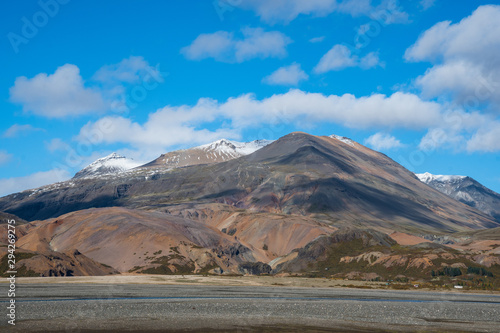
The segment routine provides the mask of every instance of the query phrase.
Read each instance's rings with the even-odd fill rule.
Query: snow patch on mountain
[[[346,137],[333,134],[334,135],[330,135],[329,137],[340,141],[349,145],[354,146],[354,141]]]
[[[73,177],[74,179],[87,178],[99,177],[100,176],[119,173],[125,171],[135,168],[142,164],[133,160],[117,154],[118,153],[113,153],[105,157],[99,159],[89,165],[80,171]]]

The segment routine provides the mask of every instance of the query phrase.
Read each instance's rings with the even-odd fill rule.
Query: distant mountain
[[[417,177],[423,182],[427,184],[432,183],[434,183],[439,184],[437,183],[443,184],[447,183],[448,184],[457,183],[462,181],[467,178],[469,178],[467,176],[453,175],[434,175],[427,172],[426,173],[420,174],[416,174]]]
[[[420,180],[435,189],[447,195],[452,198],[477,209],[493,217],[498,221],[500,221],[500,194],[497,193],[489,189],[470,177],[465,176],[433,175],[427,172],[428,173],[418,174],[416,175]]]
[[[310,135],[296,131],[249,154],[233,159],[227,149],[238,152],[238,146],[224,140],[198,149],[198,152],[220,152],[217,156],[231,158],[227,161],[179,168],[138,168],[109,177],[101,177],[98,181],[89,178],[77,179],[38,189],[23,192],[0,198],[0,209],[29,220],[44,219],[87,208],[118,206],[144,210],[175,211],[184,215],[189,211],[189,218],[200,215],[203,222],[211,216],[221,214],[220,207],[211,212],[205,212],[200,209],[201,205],[219,204],[253,214],[262,213],[281,214],[285,216],[304,216],[329,223],[333,228],[348,225],[394,231],[437,233],[496,227],[500,225],[489,216],[458,202],[420,182],[414,174],[386,156],[345,138]],[[225,225],[213,222],[219,227],[228,229]],[[189,205],[181,211],[179,205]]]
[[[89,165],[74,175],[73,179],[90,178],[119,173],[140,166],[140,164],[131,159],[121,156],[116,153],[113,153],[105,157],[99,159]]]
[[[257,140],[244,143],[222,139],[211,143],[188,149],[174,151],[162,155],[155,160],[143,166],[147,168],[154,168],[158,167],[173,168],[203,164],[212,164],[226,161],[250,154],[274,141],[266,140]]]
[[[126,171],[139,167],[146,169],[170,169],[194,165],[219,163],[250,154],[272,142],[269,140],[257,140],[244,143],[222,139],[211,143],[192,148],[174,151],[163,154],[158,158],[144,165],[120,155],[113,153],[97,160],[77,173],[72,179],[92,178],[107,176],[113,176]]]

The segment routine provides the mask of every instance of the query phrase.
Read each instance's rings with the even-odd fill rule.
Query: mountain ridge
[[[417,174],[417,177],[424,183],[456,200],[481,211],[500,221],[500,194],[495,192],[481,184],[473,178],[466,176],[434,175],[427,173],[421,174]]]
[[[251,154],[219,163],[203,164],[171,169],[158,169],[138,168],[110,178],[97,181],[83,179],[38,192],[25,191],[0,199],[0,209],[19,215],[29,220],[43,219],[86,208],[119,206],[147,210],[167,210],[180,204],[191,203],[195,205],[217,203],[251,211],[306,216],[327,220],[335,226],[350,224],[361,226],[372,226],[385,230],[435,232],[464,231],[497,226],[493,219],[434,190],[430,191],[428,186],[419,181],[415,175],[385,155],[372,150],[357,143],[348,144],[335,138],[314,136],[306,133],[294,132],[283,137]]]

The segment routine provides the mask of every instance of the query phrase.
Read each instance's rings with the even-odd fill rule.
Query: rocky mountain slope
[[[211,164],[226,161],[250,154],[267,145],[273,141],[266,140],[257,140],[244,143],[222,139],[211,143],[188,149],[174,151],[162,155],[153,161],[143,166],[145,168],[173,168],[204,164]]]
[[[49,276],[98,276],[103,275],[118,274],[119,272],[109,266],[97,262],[84,255],[75,249],[64,252],[49,251],[41,252],[35,252],[18,248],[16,252],[16,266],[17,276],[40,276],[44,277]],[[3,272],[7,271],[8,257],[7,248],[0,248],[0,267]],[[7,276],[6,274],[2,273],[2,276]]]
[[[497,193],[489,189],[470,177],[464,176],[434,175],[427,173],[422,174],[417,174],[417,177],[423,182],[435,189],[447,195],[452,198],[477,209],[493,217],[498,221],[500,221],[500,194]]]
[[[31,223],[23,236],[18,240],[17,245],[21,248],[37,252],[52,251],[64,252],[75,247],[94,260],[112,266],[122,272],[152,269],[162,266],[175,270],[175,266],[184,271],[189,268],[191,273],[213,265],[224,267],[230,264],[234,266],[241,262],[254,260],[250,249],[246,248],[229,236],[207,226],[185,219],[156,212],[135,211],[122,208],[108,208],[85,210],[67,214],[56,219]]]
[[[270,214],[252,219],[238,219],[239,212],[226,210],[225,225],[214,226],[187,218],[164,213],[133,210],[115,207],[79,211],[67,214],[54,219],[33,222],[25,226],[19,232],[18,247],[35,253],[66,252],[76,248],[91,259],[115,268],[121,272],[179,272],[184,274],[206,272],[218,267],[219,271],[237,273],[239,265],[249,262],[263,261],[267,262],[305,245],[320,235],[332,233],[334,229],[310,219],[302,218],[287,219]]]
[[[23,248],[19,246],[19,240],[26,236],[34,240],[37,245],[41,242],[46,242],[44,235],[40,235],[36,233],[31,234],[30,232],[33,228],[31,223],[20,224],[17,218],[16,223],[15,233],[17,240],[15,246],[15,265],[18,276],[66,276],[89,275],[105,275],[119,273],[116,270],[109,266],[104,265],[91,259],[77,250],[73,246],[63,251],[56,251],[48,247],[43,247],[35,245],[30,248]],[[4,272],[8,271],[9,249],[8,229],[8,224],[0,224],[0,275],[7,276]]]
[[[345,228],[328,235],[322,236],[311,242],[308,245],[270,263],[274,273],[292,273],[315,277],[331,277],[370,280],[380,280],[404,282],[420,280],[425,281],[433,280],[435,284],[455,284],[459,283],[463,285],[486,288],[499,287],[500,260],[498,256],[499,242],[495,243],[496,249],[485,253],[481,250],[471,248],[465,244],[460,244],[450,247],[428,242],[424,242],[412,245],[402,246],[388,235],[369,229],[362,230],[350,228]]]
[[[73,179],[91,178],[95,178],[100,177],[106,175],[110,175],[115,174],[132,169],[141,165],[141,164],[118,154],[113,153],[105,157],[99,159],[89,165],[77,173],[75,175]]]
[[[169,214],[186,218],[210,226],[228,235],[233,236],[242,244],[251,249],[256,260],[266,262],[287,254],[293,250],[302,247],[319,236],[332,233],[336,228],[323,221],[319,221],[309,217],[272,213],[247,211],[223,204],[210,204],[192,205],[188,204],[174,206],[165,211]]]

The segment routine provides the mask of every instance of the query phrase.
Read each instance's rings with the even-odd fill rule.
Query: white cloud
[[[440,97],[443,93],[464,107],[474,107],[483,102],[492,103],[496,106],[500,106],[500,96],[499,92],[500,84],[497,79],[500,75],[500,27],[500,6],[489,5],[478,7],[471,15],[454,24],[449,21],[440,22],[424,32],[412,46],[406,50],[405,58],[410,61],[430,61],[434,66],[416,80],[417,86],[421,88],[426,97]]]
[[[84,141],[94,137],[99,138],[99,142],[108,143],[120,142],[124,143],[128,143],[136,147],[142,147],[150,149],[160,149],[158,148],[193,143],[204,143],[216,140],[223,137],[232,138],[239,138],[239,135],[232,130],[223,128],[213,131],[206,129],[197,129],[200,124],[214,122],[217,118],[215,101],[208,99],[200,99],[196,105],[192,107],[186,106],[172,107],[168,106],[150,114],[147,121],[142,125],[127,118],[121,117],[105,117],[95,122],[89,122],[82,128],[77,138],[80,141]]]
[[[275,0],[271,1],[263,0],[240,0],[238,6],[241,8],[254,11],[262,20],[270,23],[283,22],[289,22],[295,19],[299,15],[301,14],[317,16],[325,16],[331,13],[336,9],[337,5],[335,0],[310,0],[306,1],[300,0]]]
[[[446,50],[445,46],[447,38],[448,38],[451,21],[443,21],[436,24],[419,36],[416,42],[405,51],[405,59],[409,61],[434,61],[443,56]]]
[[[423,10],[426,10],[433,6],[434,6],[435,2],[435,0],[420,0],[420,5],[422,6]]]
[[[433,65],[415,80],[415,86],[421,90],[421,96],[428,99],[437,98],[452,111],[446,113],[440,126],[431,127],[418,146],[423,150],[443,148],[472,152],[493,152],[500,151],[499,136],[500,121],[498,117],[500,113],[500,59],[498,55],[500,51],[500,6],[496,5],[479,6],[471,15],[456,23],[449,21],[439,22],[423,33],[411,47],[406,50],[405,57],[408,61],[428,61]]]
[[[8,152],[4,150],[0,150],[0,165],[2,165],[7,163],[11,160],[12,156],[12,155],[8,153]]]
[[[261,28],[247,28],[242,29],[242,38],[235,38],[234,34],[224,31],[220,31],[209,34],[201,34],[188,46],[181,49],[181,53],[188,59],[193,60],[200,60],[210,58],[221,62],[238,63],[257,58],[283,58],[287,56],[286,46],[293,41],[281,32],[275,31],[266,32]]]
[[[390,0],[384,0],[377,6],[373,6],[370,0],[344,0],[340,2],[333,0],[275,0],[271,1],[267,0],[240,0],[234,5],[240,8],[253,11],[264,21],[271,24],[278,23],[288,23],[294,20],[300,15],[309,15],[313,17],[324,17],[334,12],[348,14],[352,16],[368,16],[376,19],[380,17],[386,24],[395,23],[403,23],[408,21],[408,15],[399,8],[396,1]]]
[[[466,140],[461,130],[455,130],[445,127],[441,128],[432,128],[428,130],[428,131],[421,140],[418,147],[421,151],[430,152],[437,150],[439,148],[443,148],[450,149],[456,151],[460,151],[464,149],[464,144]]]
[[[305,119],[311,122],[330,122],[340,124],[352,128],[387,127],[424,128],[439,121],[440,105],[436,103],[422,101],[415,95],[397,92],[390,96],[376,94],[357,98],[352,94],[336,95],[325,95],[317,93],[309,93],[294,89],[284,94],[278,94],[262,100],[256,100],[254,96],[249,94],[229,99],[224,103],[218,105],[219,112],[231,120],[233,125],[238,128],[247,125],[257,125],[274,121],[281,118],[301,121]]]
[[[461,20],[459,23],[453,24],[449,21],[439,22],[425,32],[418,38],[417,42],[406,51],[405,56],[408,60],[417,61],[421,61],[425,60],[432,61],[439,59],[450,60],[458,58],[467,59],[484,63],[490,62],[498,64],[500,61],[497,56],[500,43],[500,27],[497,23],[500,16],[500,6],[493,5],[479,6],[471,15]]]
[[[110,65],[106,65],[100,68],[93,76],[93,80],[110,83],[137,83],[149,76],[159,78],[160,74],[158,69],[150,65],[143,57],[137,56],[131,56],[131,57],[124,59],[119,63]]]
[[[13,138],[23,133],[26,133],[36,131],[43,131],[42,129],[33,127],[33,126],[28,124],[24,125],[15,124],[10,127],[4,132],[3,137],[9,138]]]
[[[471,81],[461,82],[464,77],[474,78],[481,75],[480,70],[476,66],[460,61],[455,61],[445,64],[447,65],[437,65],[427,70],[425,74],[417,78],[416,83],[421,89],[424,97],[429,98],[435,97],[447,92],[462,92],[469,91],[474,89],[474,84],[472,80]]]
[[[187,58],[191,60],[199,60],[209,58],[213,58],[218,61],[228,61],[231,57],[230,53],[232,53],[234,48],[234,34],[224,31],[219,31],[209,34],[201,34],[188,46],[181,49],[181,53]]]
[[[479,112],[466,112],[462,110],[460,111],[447,111],[442,114],[442,120],[439,126],[430,128],[419,144],[419,149],[425,151],[432,151],[438,149],[450,149],[455,151],[482,152],[495,152],[500,151],[500,130],[500,121],[496,119],[493,115],[483,114]]]
[[[127,118],[121,117],[106,117],[99,120],[97,122],[89,123],[83,127],[77,139],[81,140],[95,132],[98,127],[102,126],[103,121],[112,124],[111,130],[103,135],[102,143],[114,143],[118,142],[131,144],[135,147],[143,146],[160,148],[193,143],[200,144],[216,140],[222,138],[240,138],[233,130],[220,129],[213,131],[206,129],[197,129],[187,121],[179,123],[171,123],[168,119],[169,114],[175,116],[175,110],[163,110],[152,114],[149,120],[142,125]]]
[[[374,52],[370,52],[359,60],[359,67],[363,69],[367,69],[377,67],[375,66],[385,67],[384,63],[380,62],[378,54]]]
[[[242,30],[244,36],[244,40],[238,40],[235,45],[236,51],[235,55],[238,62],[240,62],[255,58],[262,58],[273,57],[282,58],[287,56],[286,46],[291,43],[291,39],[280,32],[276,31],[266,32],[260,28],[246,28]]]
[[[309,93],[294,89],[284,94],[278,94],[262,100],[256,100],[254,96],[250,94],[228,99],[225,103],[215,104],[219,113],[231,120],[233,125],[238,128],[247,125],[256,125],[274,121],[279,118],[296,119],[306,119],[312,122],[334,122],[351,128],[386,127],[425,128],[439,121],[440,113],[440,105],[433,102],[425,102],[415,95],[398,92],[390,96],[377,94],[356,98],[353,94],[335,95],[325,95],[317,93]]]
[[[386,150],[400,148],[404,146],[398,139],[391,135],[386,133],[379,132],[371,136],[365,140],[365,144],[369,145],[370,146],[376,150]]]
[[[150,66],[142,57],[135,57],[131,56],[117,64],[102,66],[87,83],[81,76],[79,68],[75,65],[67,64],[60,67],[52,74],[41,73],[32,78],[18,77],[15,81],[14,86],[10,88],[10,101],[21,104],[24,111],[50,118],[61,118],[96,113],[102,113],[109,110],[118,111],[125,111],[129,109],[130,104],[137,104],[134,95],[130,96],[125,95],[127,87],[133,85],[149,91],[158,84],[163,82],[164,73],[160,73],[158,65],[154,67]]]
[[[155,89],[159,84],[163,83],[168,73],[161,72],[158,64],[154,67],[149,64],[143,57],[137,56],[131,56],[116,64],[102,66],[93,76],[92,80],[100,86],[101,93],[109,103],[109,108],[115,112],[126,112],[133,108],[147,96],[148,91]]]
[[[483,68],[477,64],[468,62],[463,60],[455,60],[433,66],[426,71],[424,75],[419,76],[415,81],[416,86],[420,88],[423,97],[428,98],[438,97],[442,99],[446,99],[451,98],[458,107],[475,109],[484,104],[491,104],[500,106],[500,95],[498,94],[499,84],[496,77],[490,72],[487,77]]]
[[[171,146],[204,143],[224,137],[238,139],[243,130],[253,127],[262,127],[284,122],[295,122],[299,128],[307,124],[336,123],[352,128],[396,128],[423,129],[438,125],[441,120],[441,108],[438,103],[421,101],[417,95],[397,92],[390,96],[379,94],[357,98],[350,94],[339,96],[305,92],[295,89],[283,94],[274,95],[259,101],[251,94],[242,95],[223,102],[205,98],[199,100],[195,106],[168,106],[150,114],[146,122],[139,123],[123,117],[105,117],[95,122],[90,122],[82,128],[77,139],[83,141],[90,137],[99,137],[102,143],[125,143],[137,147],[152,149],[166,148]],[[214,130],[203,129],[223,122],[224,127]]]
[[[337,11],[342,13],[349,14],[355,17],[358,16],[364,16],[362,15],[368,16],[374,12],[377,9],[371,5],[372,0],[348,0],[346,1],[342,1],[337,4]]]
[[[320,60],[320,61],[314,70],[317,73],[323,73],[334,70],[338,70],[343,69],[347,67],[354,67],[357,62],[351,54],[350,50],[346,46],[340,45],[334,45]]]
[[[377,53],[372,52],[361,58],[356,55],[352,55],[350,50],[344,45],[337,44],[332,47],[320,60],[316,67],[314,68],[314,72],[319,74],[331,71],[337,71],[349,67],[359,67],[365,69],[376,67],[377,65],[381,65]]]
[[[69,144],[65,142],[59,138],[55,138],[50,141],[45,143],[47,149],[51,152],[68,150],[70,148]]]
[[[468,152],[496,152],[500,151],[500,122],[496,121],[490,123],[479,130],[468,140],[466,148]]]
[[[325,36],[319,36],[321,37],[316,37],[309,39],[309,42],[312,43],[321,43],[323,40],[324,42]]]
[[[70,175],[67,171],[58,169],[54,169],[49,171],[43,172],[38,172],[27,176],[21,177],[8,178],[0,179],[0,196],[4,196],[9,194],[18,192],[29,189],[35,188],[46,185],[66,180],[72,177]]]
[[[395,24],[405,24],[410,22],[408,13],[405,12],[399,5],[399,1],[391,0],[384,0],[376,7],[370,10],[369,17],[379,22],[384,25]]]
[[[10,88],[10,101],[17,103],[22,104],[24,111],[51,118],[60,118],[98,112],[105,110],[107,106],[100,93],[93,89],[85,87],[78,66],[67,64],[58,68],[54,74],[49,74],[41,73],[30,79],[26,77],[18,77],[15,81],[14,86]]]
[[[263,82],[272,85],[285,85],[296,86],[299,82],[303,80],[307,80],[309,77],[301,68],[300,64],[294,63],[292,65],[284,67],[279,68],[271,74],[263,79]]]

